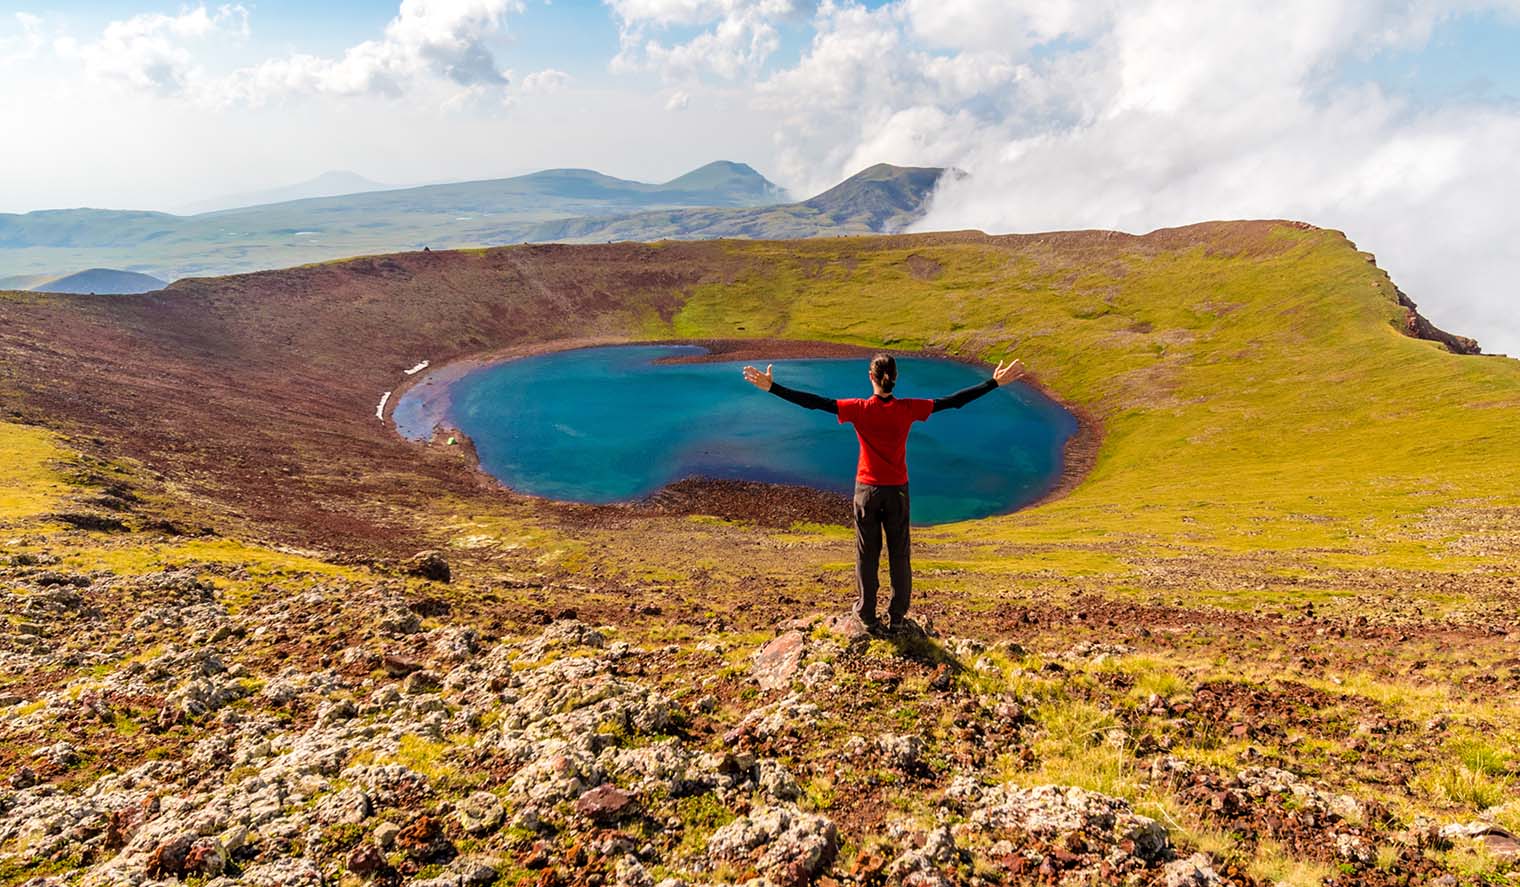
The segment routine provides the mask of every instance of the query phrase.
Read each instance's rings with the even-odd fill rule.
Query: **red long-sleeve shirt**
[[[913,422],[926,420],[933,412],[960,407],[999,387],[993,379],[988,380],[948,396],[934,399],[898,399],[891,396],[833,400],[773,383],[769,389],[772,394],[799,405],[837,414],[839,423],[853,423],[859,442],[859,455],[856,477],[857,482],[877,486],[895,486],[909,483],[905,455],[907,436]]]
[[[927,420],[934,410],[933,401],[926,399],[899,399],[873,396],[869,398],[843,399],[837,401],[838,422],[853,424],[859,441],[859,454],[856,477],[857,482],[877,486],[895,486],[909,483],[905,455],[906,443],[911,426],[914,422]]]

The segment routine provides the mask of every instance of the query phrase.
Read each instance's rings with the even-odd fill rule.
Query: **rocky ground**
[[[39,538],[19,538],[0,565],[0,605],[11,620],[0,640],[0,882],[39,884],[578,884],[644,887],[752,881],[781,885],[1216,884],[1460,884],[1500,876],[1518,846],[1503,826],[1505,808],[1442,820],[1409,813],[1309,774],[1323,736],[1388,755],[1386,785],[1411,784],[1424,752],[1439,747],[1448,722],[1412,723],[1372,698],[1321,692],[1299,683],[1187,682],[1127,645],[1087,641],[1042,650],[1013,641],[918,634],[878,640],[845,617],[801,619],[758,634],[715,618],[675,644],[615,624],[591,625],[567,611],[540,614],[542,629],[500,636],[448,600],[459,593],[441,556],[420,558],[406,575],[360,582],[296,576],[249,590],[238,568],[210,563],[136,574],[66,569]],[[1241,760],[1211,752],[1239,747]]]

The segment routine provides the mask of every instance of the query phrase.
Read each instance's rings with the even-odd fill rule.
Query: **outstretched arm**
[[[1020,360],[1016,359],[1005,365],[1001,361],[994,372],[993,377],[979,384],[962,390],[951,395],[933,400],[933,412],[949,409],[957,409],[1003,385],[1023,377],[1026,372]]]
[[[768,365],[763,373],[753,366],[746,366],[743,370],[744,378],[760,390],[767,391],[790,402],[806,408],[826,411],[834,414],[838,413],[838,402],[812,393],[791,389],[774,382],[772,370],[773,365]]]

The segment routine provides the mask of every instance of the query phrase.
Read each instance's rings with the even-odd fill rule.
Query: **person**
[[[884,533],[888,552],[891,587],[887,631],[894,634],[903,630],[911,601],[910,505],[905,449],[910,426],[942,410],[959,408],[999,387],[1027,375],[1021,361],[999,362],[990,379],[951,395],[933,399],[898,399],[892,394],[897,380],[897,365],[894,356],[880,352],[871,359],[868,372],[873,391],[872,397],[834,400],[784,386],[773,379],[773,364],[763,372],[752,366],[743,367],[743,377],[754,386],[797,405],[836,414],[839,424],[852,423],[860,444],[853,498],[853,511],[856,536],[856,582],[858,595],[853,611],[869,631],[881,629],[877,613],[878,569]]]

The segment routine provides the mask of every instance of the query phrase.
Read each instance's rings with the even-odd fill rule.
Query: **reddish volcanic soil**
[[[734,280],[760,258],[718,242],[649,245],[529,246],[473,252],[426,252],[371,258],[225,278],[181,281],[161,292],[137,296],[24,295],[0,300],[0,384],[9,417],[45,423],[80,436],[79,446],[102,457],[138,460],[198,499],[210,523],[243,525],[291,543],[359,554],[396,554],[415,549],[415,517],[430,500],[513,496],[473,468],[468,449],[424,447],[403,441],[373,415],[380,395],[409,381],[400,371],[426,358],[437,368],[474,356],[522,353],[578,342],[627,340],[650,310],[668,320],[695,286]],[[772,523],[797,518],[836,522],[837,502],[810,491],[754,487],[692,482],[664,492],[646,507],[659,512],[697,510]],[[853,346],[759,341],[710,343],[724,359],[868,353]],[[923,244],[999,241],[978,233],[854,239],[847,243],[863,252]],[[1092,421],[1073,449],[1067,487],[1092,459],[1097,431]],[[1105,233],[1064,234],[1074,248],[1114,249]],[[620,508],[598,516],[574,508],[574,522],[615,520]],[[1127,241],[1165,247],[1165,234]]]

